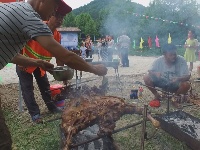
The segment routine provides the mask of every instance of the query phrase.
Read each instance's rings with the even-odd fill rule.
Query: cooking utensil
[[[160,122],[151,116],[151,114],[147,114],[147,117],[151,122],[155,128],[160,128]]]
[[[68,86],[64,85],[61,87],[50,90],[45,91],[45,92],[49,92],[60,89],[63,89],[67,87],[72,87],[76,85],[76,83],[69,85]],[[80,84],[92,81],[96,80],[98,79],[90,79],[92,80],[87,80],[80,83]]]
[[[104,62],[105,61],[100,61],[98,62],[90,62],[90,64],[95,65],[102,64],[106,67],[114,67],[112,68],[117,69],[119,65],[119,62],[114,62],[110,61]]]
[[[88,62],[92,62],[93,60],[93,58],[85,58],[85,61]]]
[[[148,88],[151,88],[164,93],[167,94],[169,94],[171,96],[176,95],[172,93],[168,93],[168,92],[155,87],[150,86],[146,85],[139,81],[135,81],[134,84],[138,84],[144,86]]]
[[[58,66],[54,68],[51,72],[51,73],[53,76],[55,80],[60,81],[71,80],[73,78],[74,74],[74,70],[67,66]]]

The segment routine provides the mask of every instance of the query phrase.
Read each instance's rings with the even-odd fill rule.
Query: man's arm
[[[157,78],[161,78],[161,73],[159,72],[154,71],[150,70],[148,71],[150,76],[156,76]]]
[[[152,64],[149,69],[148,71],[150,76],[156,76],[157,78],[161,78],[161,72],[159,68],[159,66],[161,63],[160,59],[156,59]]]
[[[189,81],[189,80],[191,76],[191,74],[188,69],[187,63],[183,57],[179,57],[178,55],[177,59],[178,58],[177,64],[178,63],[180,64],[176,67],[179,71],[179,75],[178,76],[173,78],[172,81],[176,81],[181,82]]]
[[[64,63],[57,59],[56,58],[56,62],[57,66],[64,66]]]
[[[190,75],[184,75],[181,77],[177,77],[173,78],[173,82],[174,81],[182,82],[189,81],[190,77]]]
[[[33,66],[36,67],[40,67],[45,70],[47,70],[47,71],[52,69],[54,66],[54,65],[48,62],[38,59],[29,58],[20,54],[17,54],[12,60],[11,62],[18,65],[25,67]]]
[[[63,47],[51,36],[39,36],[34,39],[38,42],[38,43],[47,50],[54,56],[62,62],[71,68],[74,69],[82,71],[90,72],[99,75],[105,75],[107,72],[107,68],[102,65],[91,65],[84,60],[80,57],[78,56],[74,53],[67,50]]]

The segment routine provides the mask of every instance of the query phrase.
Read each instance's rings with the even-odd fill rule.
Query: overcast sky
[[[64,0],[68,5],[72,7],[72,9],[78,8],[78,7],[86,5],[92,1],[94,0]],[[135,2],[141,4],[145,6],[149,6],[148,5],[151,0],[132,0],[132,2]],[[200,0],[195,0],[199,3],[200,3]]]
[[[72,7],[72,9],[79,8],[77,7],[83,6],[91,2],[92,1],[94,0],[64,0],[68,5]],[[149,6],[148,5],[150,1],[151,0],[131,0],[134,2],[139,3],[145,6]]]

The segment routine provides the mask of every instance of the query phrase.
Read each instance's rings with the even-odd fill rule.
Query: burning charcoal
[[[106,90],[104,86],[100,86],[99,88],[96,86],[91,87],[86,85],[82,85],[82,88],[80,89],[76,89],[68,87],[66,87],[63,91],[62,89],[61,96],[62,94],[62,99],[67,99],[65,98],[70,99],[84,97],[90,97],[95,95],[104,96],[107,91],[106,92],[107,88],[106,87]]]

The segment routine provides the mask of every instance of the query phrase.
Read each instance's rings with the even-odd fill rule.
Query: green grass
[[[27,116],[25,116],[22,114],[18,114],[11,112],[6,111],[5,114],[6,118],[6,122],[8,125],[12,135],[13,143],[13,150],[58,150],[59,148],[60,141],[59,132],[59,125],[60,121],[48,122],[49,123],[40,124],[34,125],[36,124],[31,123],[31,121],[27,120]]]
[[[12,134],[13,144],[13,150],[58,150],[60,146],[59,128],[60,120],[43,124],[33,125],[30,121],[26,121],[28,118],[24,118],[23,114],[18,114],[11,112],[5,111],[6,120],[10,130]],[[152,139],[145,142],[145,150],[164,150],[162,149],[171,150],[190,150],[185,144],[179,141],[171,136],[167,133],[160,129]],[[115,141],[119,146],[121,150],[140,150],[141,141],[140,143],[141,135],[141,125],[122,131],[113,135]],[[117,123],[117,127],[123,127],[129,124],[136,122],[142,118],[137,115],[124,115]],[[155,129],[149,121],[147,124],[147,130],[148,136],[151,136]]]
[[[13,100],[10,94],[7,102],[4,96],[2,103],[5,109],[4,110],[5,118],[11,132],[12,137],[13,141],[13,150],[58,150],[60,146],[60,142],[59,129],[60,120],[49,122],[42,124],[35,125],[31,122],[30,117],[26,111],[23,113],[18,113],[16,96],[18,95],[17,90],[12,91]],[[190,150],[185,144],[174,138],[163,130],[159,129],[155,135],[152,139],[145,142],[145,150]],[[113,135],[115,141],[119,146],[121,150],[141,150],[140,146],[141,144],[140,140],[141,138],[141,125],[122,131]],[[136,115],[124,115],[116,124],[116,128],[121,128],[127,125],[137,122],[142,119],[142,116]],[[200,114],[199,107],[193,106],[195,107],[188,107],[184,108],[184,111],[200,119]],[[132,88],[132,84],[125,83],[127,84],[124,88],[124,95],[126,95],[126,100],[129,102],[133,102],[133,100],[128,99],[129,95],[129,92]],[[164,101],[159,109],[152,109],[151,111],[155,113],[163,113],[166,109],[166,102]],[[148,137],[152,135],[152,134],[155,129],[150,122],[147,122],[147,129]],[[142,76],[121,76],[121,82],[127,81],[127,78],[136,78],[141,81]],[[47,120],[56,118],[60,115],[49,115],[45,114],[43,119]],[[144,88],[144,100],[150,100],[149,91]],[[115,77],[110,80],[110,88],[116,87],[115,81],[116,83]],[[7,90],[3,93],[7,94],[6,91],[10,92],[10,86],[2,88],[3,89],[0,91]],[[196,83],[195,87],[195,91],[200,91],[199,84],[200,83]],[[113,90],[108,94],[113,95],[121,94]],[[139,106],[143,105],[141,100]],[[3,104],[9,104],[12,106],[5,105]],[[92,83],[96,85],[96,82]]]

